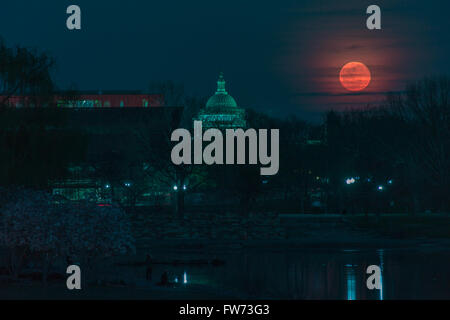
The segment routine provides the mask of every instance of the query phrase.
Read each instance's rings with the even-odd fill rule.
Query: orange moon
[[[367,66],[360,62],[349,62],[343,66],[340,72],[340,81],[343,87],[350,91],[360,91],[365,89],[369,84],[371,80],[371,75],[370,71]]]

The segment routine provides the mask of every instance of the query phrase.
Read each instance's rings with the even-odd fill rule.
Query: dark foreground
[[[45,287],[41,282],[24,279],[14,282],[0,282],[0,299],[106,299],[121,300],[138,299],[161,300],[232,299],[308,299],[369,300],[414,299],[450,299],[450,240],[445,235],[442,217],[435,224],[416,221],[424,218],[391,219],[389,223],[382,220],[373,225],[373,220],[367,220],[362,217],[348,217],[352,223],[345,223],[345,227],[325,223],[306,217],[303,227],[294,227],[303,220],[290,221],[290,239],[249,241],[191,240],[153,241],[139,249],[137,255],[106,261],[97,269],[97,276],[102,282],[84,286],[81,291],[70,291],[65,288],[64,273],[61,280],[51,282]],[[382,270],[382,290],[367,290],[366,282],[367,278],[366,270],[369,265],[378,265]],[[144,260],[146,253],[151,253],[155,260],[152,272],[152,281],[146,281]],[[178,284],[165,287],[156,285],[164,271],[168,272],[170,280]],[[421,231],[413,227],[419,222],[424,226]],[[439,230],[439,237],[433,237],[433,230]],[[408,235],[408,229],[415,233]]]

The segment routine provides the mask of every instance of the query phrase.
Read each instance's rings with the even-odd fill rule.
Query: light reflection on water
[[[346,265],[345,273],[347,288],[347,300],[355,300],[356,298],[356,281],[355,270],[354,270],[352,265]]]
[[[357,266],[359,265],[345,264],[345,273],[347,293],[347,300],[356,300],[356,275],[358,271]],[[374,292],[379,292],[378,299],[383,301],[383,283],[384,261],[384,249],[380,249],[376,251],[379,260],[377,264],[381,270],[380,278],[381,290],[374,290]],[[357,252],[357,250],[344,250],[344,252]],[[367,274],[366,279],[371,275]]]
[[[183,274],[185,270],[189,277],[189,283],[207,285],[221,291],[233,292],[237,296],[246,298],[293,299],[343,299],[354,300],[369,299],[373,300],[394,299],[450,299],[450,259],[447,252],[391,249],[345,250],[330,250],[311,249],[307,250],[295,250],[284,252],[257,250],[259,251],[239,251],[213,255],[226,259],[226,264],[220,267],[206,266],[171,267],[171,272]],[[369,265],[378,265],[381,269],[382,290],[368,290],[366,284],[368,276],[366,270]],[[193,259],[193,254],[176,254],[177,259]],[[198,255],[194,258],[205,257],[205,255]]]
[[[379,300],[384,300],[383,297],[383,281],[384,263],[384,249],[381,249],[377,250],[379,257],[380,262],[379,265],[381,270],[380,281],[381,285],[381,289],[379,291]]]

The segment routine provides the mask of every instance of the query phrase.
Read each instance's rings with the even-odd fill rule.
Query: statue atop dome
[[[218,81],[217,82],[218,87],[216,93],[222,93],[227,94],[225,87],[226,81],[225,81],[223,76],[223,72],[220,72]]]

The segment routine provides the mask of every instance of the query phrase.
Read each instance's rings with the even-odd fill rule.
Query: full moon
[[[340,72],[340,82],[344,88],[350,91],[360,91],[366,88],[369,84],[371,80],[371,75],[370,71],[367,66],[360,62],[349,62],[343,66]]]

